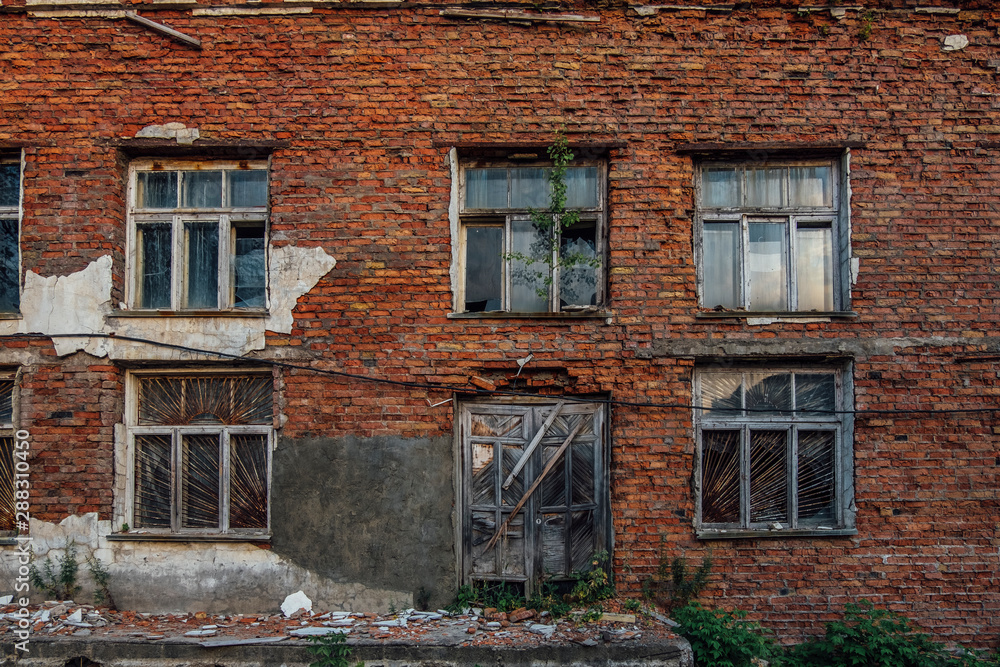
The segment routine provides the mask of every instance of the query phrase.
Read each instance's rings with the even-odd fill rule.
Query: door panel
[[[466,581],[481,580],[525,581],[528,594],[542,577],[559,578],[589,567],[594,553],[607,547],[608,506],[607,453],[603,431],[603,404],[564,404],[507,489],[501,487],[555,407],[555,403],[474,403],[461,407],[461,442],[463,485],[463,570]],[[582,426],[514,518],[504,528],[492,547],[486,548],[494,537],[577,425]]]

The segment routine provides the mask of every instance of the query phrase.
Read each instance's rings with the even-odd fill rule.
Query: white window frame
[[[226,205],[227,191],[223,186],[223,207],[205,208],[142,209],[137,206],[137,173],[149,171],[178,171],[178,189],[184,171],[245,170],[262,170],[270,173],[267,161],[253,161],[140,159],[130,165],[127,197],[129,214],[127,241],[129,251],[126,256],[126,301],[130,309],[142,311],[205,311],[266,312],[269,302],[269,277],[267,268],[269,249],[269,204],[261,207],[231,207]],[[185,223],[207,223],[218,224],[219,262],[217,308],[189,308],[186,303]],[[170,224],[171,228],[171,291],[169,308],[144,308],[140,305],[141,291],[141,254],[138,244],[137,226],[146,223]],[[263,226],[265,262],[264,279],[265,306],[258,308],[239,308],[234,305],[233,264],[236,239],[235,229],[243,225]]]
[[[16,277],[16,287],[18,295],[18,307],[9,311],[0,311],[0,315],[15,315],[20,313],[20,301],[22,284],[21,275],[21,266],[22,256],[20,249],[23,213],[24,167],[23,151],[19,153],[9,154],[0,153],[0,164],[17,164],[19,176],[18,187],[18,198],[16,206],[0,206],[0,218],[11,219],[16,219],[17,230],[14,250],[17,256]]]
[[[531,210],[526,208],[466,208],[466,172],[471,168],[552,168],[552,161],[527,161],[462,159],[458,168],[457,206],[459,222],[457,239],[456,269],[453,273],[456,279],[454,312],[479,314],[479,311],[465,311],[467,231],[469,227],[495,227],[503,229],[503,273],[501,281],[501,306],[498,310],[481,312],[484,314],[502,314],[540,316],[549,313],[567,313],[594,310],[602,307],[606,301],[607,263],[606,162],[602,160],[574,160],[567,166],[571,168],[588,167],[597,168],[596,189],[597,206],[571,209],[578,213],[580,221],[595,222],[595,255],[600,264],[596,268],[596,305],[592,308],[587,304],[570,304],[565,307],[560,307],[558,253],[561,243],[557,237],[553,254],[552,283],[549,288],[548,307],[545,311],[520,312],[511,310],[512,273],[510,256],[513,251],[512,225],[516,222],[531,222]],[[539,266],[541,272],[548,268]]]
[[[695,248],[699,304],[702,309],[715,309],[719,304],[706,302],[706,283],[713,278],[706,274],[705,241],[705,223],[737,223],[739,227],[740,256],[738,260],[738,302],[733,310],[722,311],[744,316],[748,313],[772,313],[812,315],[821,314],[846,314],[850,309],[850,253],[849,152],[840,157],[789,159],[758,161],[733,159],[701,161],[696,170],[696,189],[697,211],[695,225]],[[830,206],[792,206],[762,207],[745,205],[729,207],[711,207],[703,204],[703,173],[709,168],[734,168],[740,170],[741,193],[746,193],[746,169],[774,167],[810,167],[830,166],[832,176],[832,202]],[[786,280],[787,308],[783,310],[750,310],[749,225],[758,222],[785,224],[784,243],[789,252],[786,261]],[[827,222],[831,230],[832,310],[801,310],[798,305],[797,252],[797,229],[823,227]],[[781,187],[787,202],[789,182],[786,178]]]
[[[269,369],[250,369],[240,372],[207,372],[203,370],[170,370],[131,372],[126,377],[127,478],[126,483],[125,521],[135,533],[169,535],[227,535],[237,537],[270,537],[271,516],[272,462],[276,439],[273,422],[269,425],[173,425],[139,426],[139,383],[142,378],[164,376],[180,378],[213,376],[217,377],[270,376]],[[181,475],[182,437],[186,435],[208,435],[219,434],[221,439],[220,478],[220,527],[216,529],[204,528],[184,528],[181,524],[181,513],[183,501]],[[231,476],[230,471],[230,438],[234,435],[266,435],[267,530],[247,529],[231,529],[229,525]],[[142,435],[168,435],[171,441],[171,480],[171,528],[135,526],[135,514],[136,450],[134,437]]]
[[[849,364],[837,365],[772,365],[707,367],[696,369],[694,376],[695,409],[693,419],[696,437],[694,480],[696,508],[695,525],[698,538],[710,539],[752,537],[852,535],[856,533],[854,508],[853,461],[853,388]],[[835,377],[835,414],[817,414],[801,415],[794,413],[746,412],[742,414],[712,414],[701,387],[704,377],[714,374],[743,375],[762,372],[790,374],[829,374]],[[798,435],[799,431],[829,431],[834,433],[833,484],[835,521],[825,524],[799,524],[797,516]],[[702,520],[704,451],[703,435],[705,431],[738,431],[740,435],[739,523],[709,523]],[[785,483],[787,494],[787,516],[784,523],[764,522],[750,522],[750,489],[752,482],[750,466],[750,435],[752,431],[786,431],[786,459]]]

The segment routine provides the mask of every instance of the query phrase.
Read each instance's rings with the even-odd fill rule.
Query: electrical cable
[[[1,336],[0,340],[15,338],[32,339],[75,338],[94,338],[138,343],[200,355],[215,356],[219,358],[345,378],[350,380],[434,391],[446,391],[469,395],[538,398],[538,394],[527,392],[496,389],[490,390],[449,383],[419,382],[395,380],[314,367],[277,360],[263,359],[212,350],[208,350],[132,336],[106,333],[54,334],[25,333]],[[560,400],[573,403],[598,404],[621,407],[664,409],[676,409],[729,412],[748,412],[778,414],[799,412],[795,410],[772,408],[729,408],[725,410],[685,403],[668,403],[633,401],[607,398],[559,396]],[[811,415],[834,415],[843,414],[859,416],[874,415],[953,414],[1000,413],[1000,407],[935,409],[929,407],[908,409],[824,410],[812,409],[807,412]]]

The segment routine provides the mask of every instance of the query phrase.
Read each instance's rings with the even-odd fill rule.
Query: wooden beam
[[[523,452],[522,455],[502,485],[503,490],[509,488],[514,479],[526,463],[528,459],[560,412],[565,405],[565,401],[559,401],[554,407],[545,421]]]
[[[202,45],[201,41],[164,25],[141,16],[134,12],[126,11],[124,15],[129,20],[137,24],[169,37],[194,48],[201,49]]]
[[[551,470],[583,426],[587,419],[581,418],[565,440],[547,463],[544,469],[532,485],[519,501],[506,519],[497,530],[484,549],[484,553],[488,552],[492,549],[511,521],[525,504],[529,498],[540,485],[543,480]]]

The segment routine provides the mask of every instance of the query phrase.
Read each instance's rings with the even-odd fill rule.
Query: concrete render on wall
[[[273,459],[272,492],[272,546],[274,553],[306,570],[323,573],[374,588],[403,591],[377,609],[384,610],[390,601],[397,609],[409,606],[424,594],[431,608],[452,602],[458,582],[454,510],[454,459],[452,438],[349,437],[281,440]]]
[[[112,521],[99,521],[96,513],[69,516],[58,524],[30,519],[31,546],[38,566],[48,556],[57,568],[68,542],[75,544],[83,588],[77,602],[90,600],[93,587],[85,560],[91,556],[100,559],[110,572],[110,589],[118,607],[145,612],[276,613],[286,595],[302,589],[313,602],[314,609],[337,610],[386,610],[390,604],[410,601],[406,592],[337,581],[300,567],[274,552],[251,543],[233,542],[164,542],[107,540],[113,529]],[[17,558],[5,558],[0,564],[0,576],[12,587],[16,577]],[[44,595],[33,590],[32,600],[41,601]],[[13,590],[5,589],[2,594],[12,594]]]
[[[267,317],[158,317],[116,317],[112,303],[112,258],[108,255],[99,257],[82,270],[65,276],[41,276],[31,271],[26,272],[21,303],[21,319],[0,320],[0,336],[30,333],[47,335],[88,334],[111,334],[156,340],[160,342],[235,355],[265,348],[265,331],[291,333],[293,319],[292,312],[299,298],[311,290],[321,278],[335,266],[336,260],[319,247],[304,248],[289,246],[270,247],[268,254],[269,304]],[[121,340],[85,337],[53,338],[57,355],[62,356],[83,350],[97,357],[107,357],[114,360],[193,360],[192,353]]]

